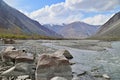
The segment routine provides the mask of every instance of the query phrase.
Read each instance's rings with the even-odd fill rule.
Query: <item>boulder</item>
[[[15,59],[15,63],[22,63],[20,62],[29,63],[34,63],[34,61],[33,56],[17,56]]]
[[[13,51],[3,52],[3,57],[5,61],[10,61],[15,62],[15,58],[19,56],[26,56],[28,55],[20,50],[15,50],[17,51]]]
[[[12,46],[10,46],[6,48],[1,54],[2,59],[5,63],[5,61],[10,61],[15,62],[15,58],[19,56],[28,56],[28,54],[23,50],[19,50]]]
[[[35,75],[36,73],[36,80],[49,80],[54,77],[57,76],[63,77],[69,80],[73,79],[72,78],[72,73],[69,61],[63,56],[59,57],[57,57],[51,54],[42,54],[39,58],[37,65],[36,71]]]
[[[68,80],[62,77],[54,77],[50,80]]]
[[[17,49],[13,46],[10,46],[6,47],[7,48],[3,51],[5,52],[9,51],[13,51]]]
[[[58,57],[62,56],[63,55],[68,59],[72,59],[73,57],[68,50],[61,50],[61,49],[52,54]]]

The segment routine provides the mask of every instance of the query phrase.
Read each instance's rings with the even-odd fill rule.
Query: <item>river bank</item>
[[[107,42],[96,40],[28,40],[26,41],[22,40],[18,40],[16,44],[14,44],[12,45],[20,49],[27,49],[27,51],[33,53],[37,53],[39,55],[44,53],[49,54],[53,53],[59,49],[65,49],[69,51],[73,56],[73,59],[69,61],[76,64],[71,65],[74,78],[78,78],[78,80],[103,80],[103,77],[100,77],[106,75],[110,77],[111,79],[112,80],[118,80],[120,79],[119,74],[119,67],[120,69],[119,60],[120,62],[119,55],[119,51],[120,45],[119,47],[120,42]],[[1,44],[0,49],[2,50],[5,46],[9,46],[8,44],[6,45]],[[93,77],[93,76],[97,76],[98,77]],[[104,80],[106,80],[105,78]]]

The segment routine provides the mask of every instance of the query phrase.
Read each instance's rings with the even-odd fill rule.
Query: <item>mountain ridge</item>
[[[117,39],[115,40],[119,39],[120,35],[120,12],[117,13],[110,18],[106,23],[102,25],[98,32],[92,37],[96,38],[100,38],[99,37],[107,39]]]
[[[46,27],[52,30],[57,32],[57,33],[61,35],[65,38],[77,38],[75,39],[85,38],[92,35],[97,31],[100,26],[98,25],[91,25],[83,22],[77,21],[76,22],[68,23],[70,24],[58,25],[53,25],[55,24],[51,25],[46,24],[48,25],[43,25]]]
[[[46,28],[36,21],[31,19],[19,11],[11,7],[2,0],[0,0],[0,26],[1,32],[3,29],[3,33],[10,32],[12,34],[25,34],[29,35],[34,34],[45,36],[54,37],[62,37],[62,36],[58,34],[53,31],[50,30]]]
[[[113,36],[111,35],[116,36],[116,35],[120,36],[119,34],[120,30],[120,12],[117,13],[110,18],[106,23],[102,25],[100,29],[96,34],[98,36]]]

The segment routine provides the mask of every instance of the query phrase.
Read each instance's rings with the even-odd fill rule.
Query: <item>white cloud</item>
[[[113,14],[111,15],[107,14],[109,15],[105,15],[100,14],[96,15],[94,17],[90,17],[83,19],[83,22],[85,22],[89,24],[98,25],[98,24],[101,25],[103,24],[110,19],[111,16],[113,16]]]
[[[56,4],[49,6],[47,6],[43,8],[33,12],[28,15],[29,16],[34,19],[38,21],[43,24],[49,23],[60,24],[64,23],[68,23],[78,20],[76,21],[80,20],[81,16],[82,18],[82,13],[81,15],[80,11],[76,10],[72,10],[64,5],[66,4],[64,3],[58,3],[60,4]]]
[[[108,15],[107,13],[107,15],[103,13],[104,14],[96,14],[92,17],[86,17],[87,14],[83,14],[82,12],[87,12],[88,14],[92,12],[96,12],[96,13],[108,11],[106,12],[114,11],[115,13],[114,8],[115,10],[116,6],[120,6],[120,0],[65,0],[65,2],[57,3],[59,4],[54,4],[50,6],[47,6],[41,9],[34,11],[30,13],[29,13],[25,11],[20,10],[20,11],[25,13],[25,14],[33,19],[37,20],[38,21],[43,24],[57,24],[68,23],[76,21],[82,21],[86,22],[90,24],[94,24],[99,25],[105,23],[110,17],[110,16],[112,13]],[[11,0],[7,0],[5,1],[9,1]]]
[[[102,11],[111,10],[115,8],[116,6],[120,5],[120,0],[66,0],[66,4],[67,6],[72,8],[75,9],[81,10],[94,11]]]

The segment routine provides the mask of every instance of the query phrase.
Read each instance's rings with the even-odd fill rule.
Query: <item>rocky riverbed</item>
[[[26,51],[33,54],[37,54],[38,56],[44,53],[45,54],[51,54],[55,52],[59,49],[64,49],[69,51],[73,57],[74,58],[68,61],[73,65],[71,65],[73,78],[72,80],[120,80],[120,69],[119,71],[120,65],[120,58],[119,60],[120,53],[119,55],[120,49],[120,45],[119,47],[120,42],[109,42],[97,40],[18,40],[17,39],[16,44],[0,44],[0,49],[1,51],[6,47],[11,45],[19,49],[23,49],[28,50]],[[10,68],[4,68],[4,71],[8,69]],[[3,71],[0,72],[1,74]],[[11,66],[6,66],[9,67]],[[58,80],[60,79],[55,79]],[[1,67],[2,69],[2,66]]]

